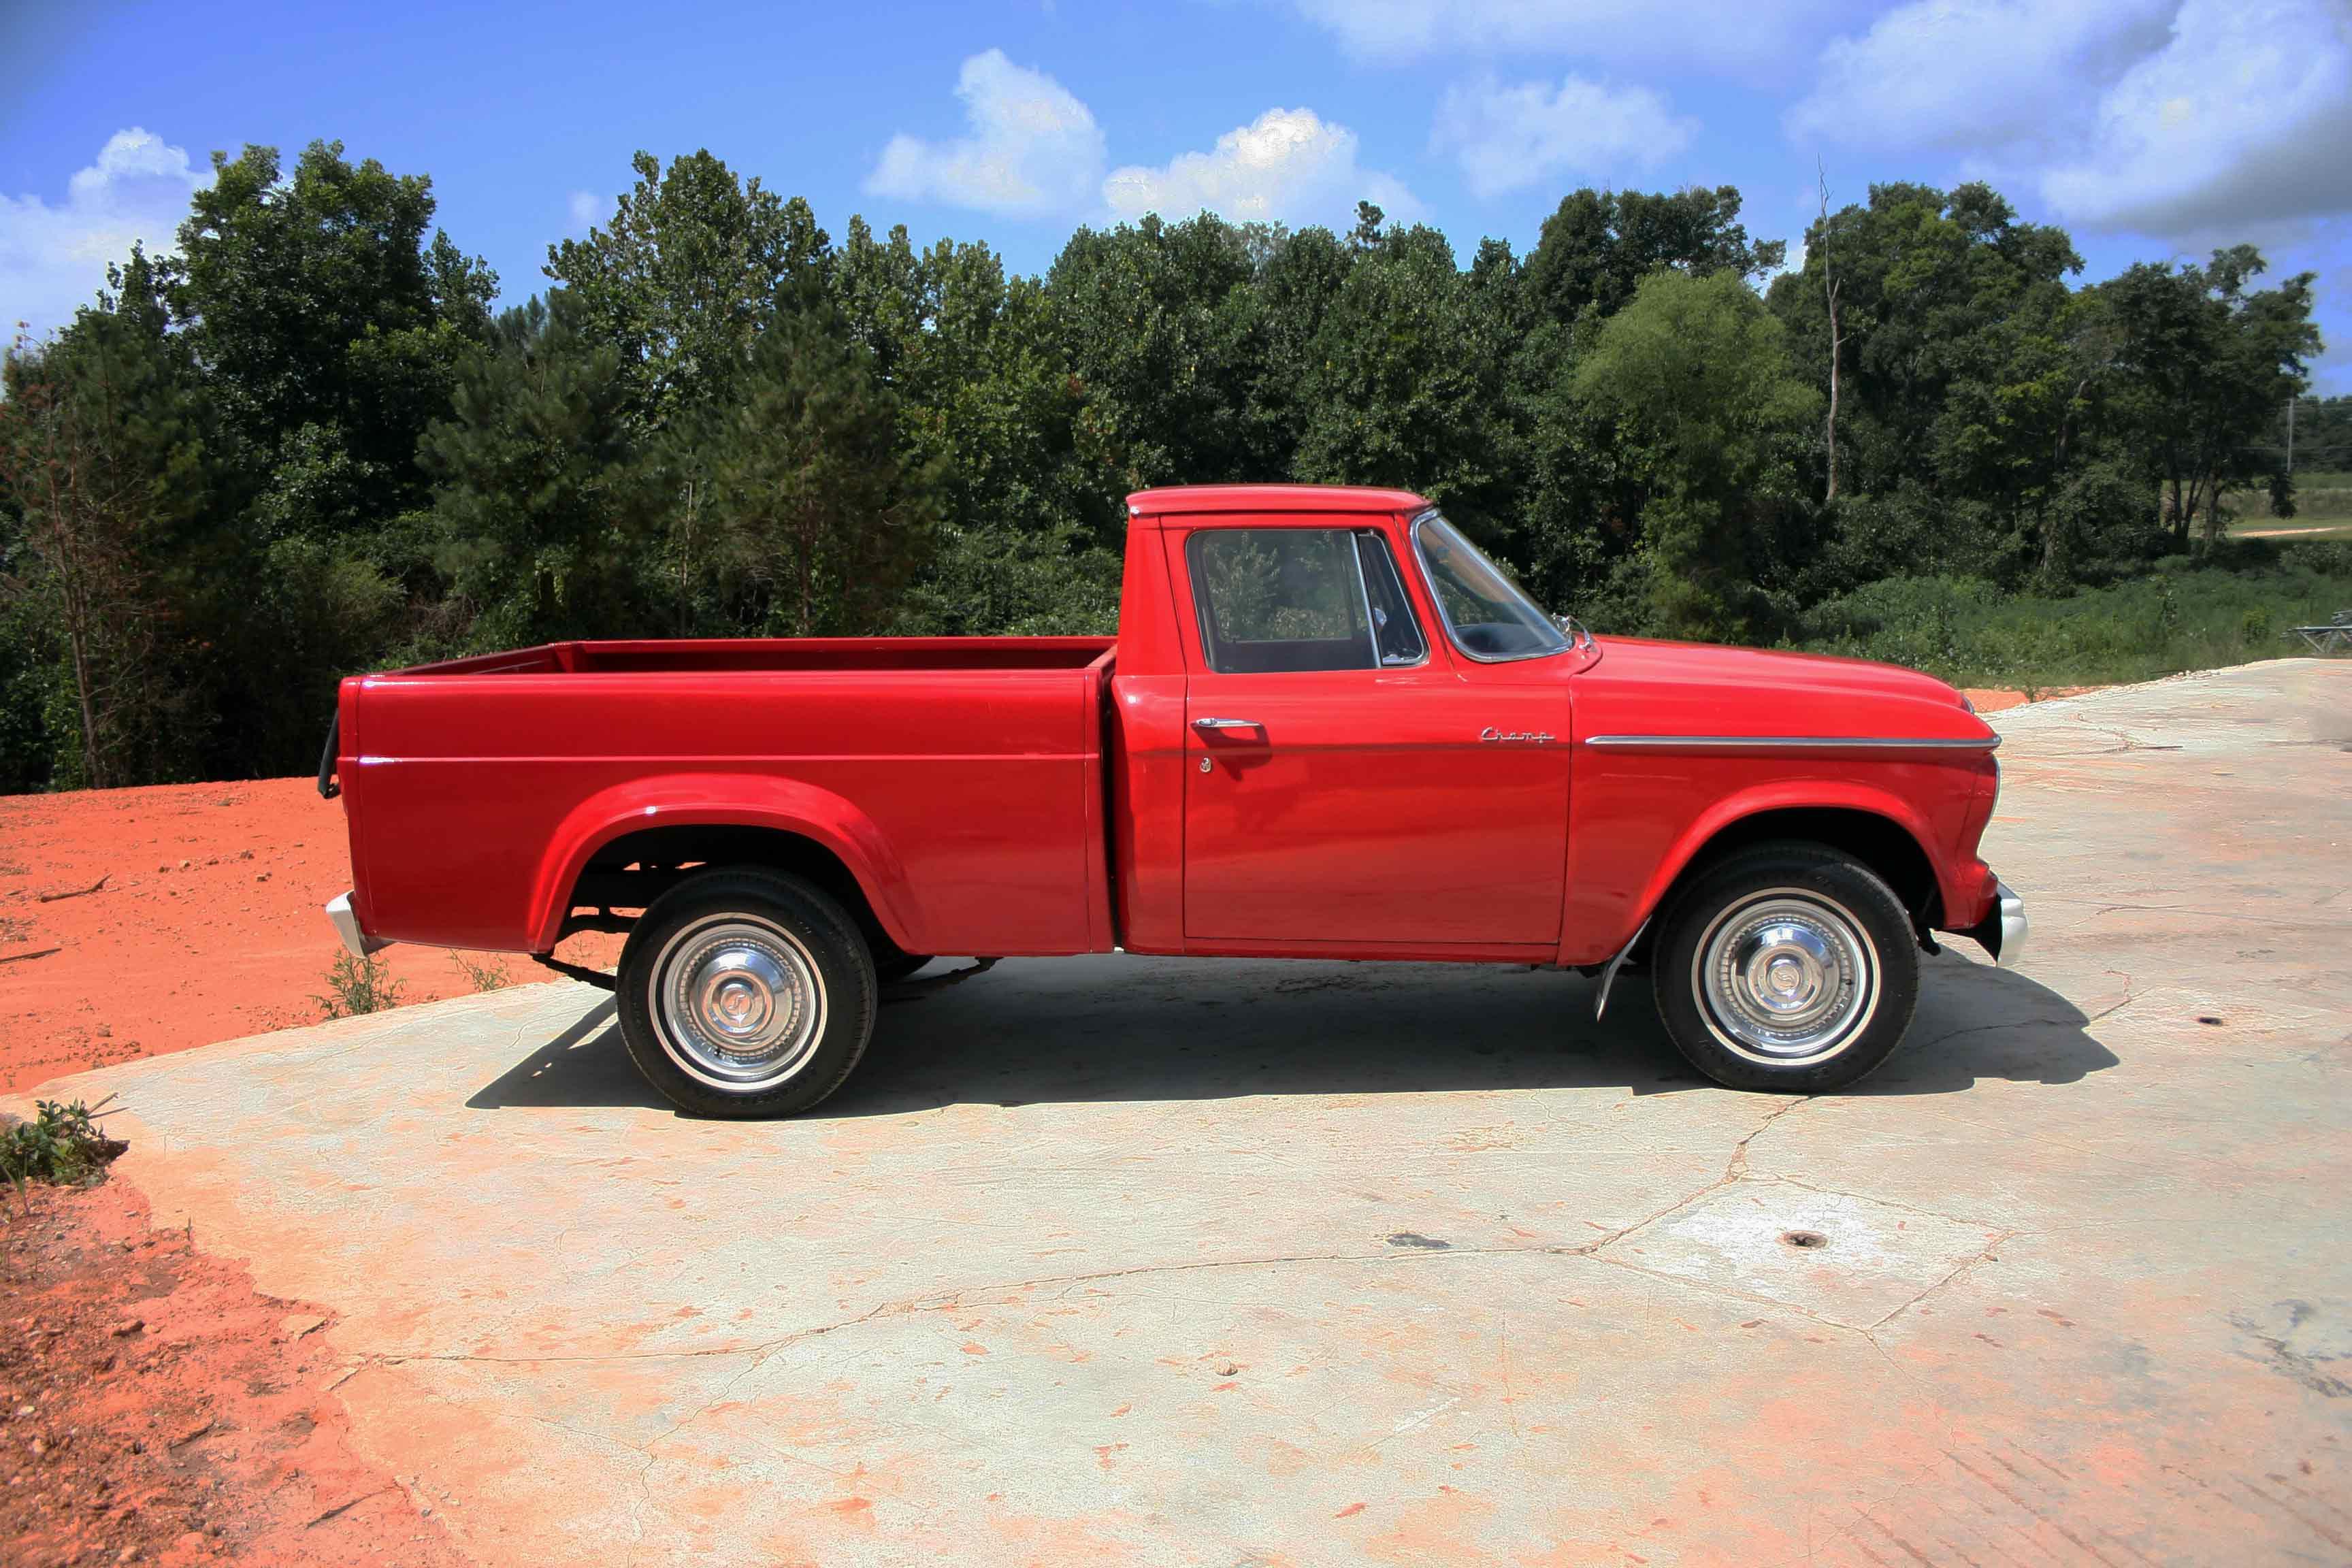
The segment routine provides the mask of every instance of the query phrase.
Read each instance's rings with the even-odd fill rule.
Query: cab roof
[[[1145,517],[1206,513],[1328,511],[1402,513],[1424,510],[1431,503],[1414,493],[1400,489],[1328,485],[1274,484],[1229,484],[1168,487],[1135,492],[1127,498],[1131,516]]]

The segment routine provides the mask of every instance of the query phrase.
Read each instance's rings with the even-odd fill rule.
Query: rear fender
[[[772,829],[808,838],[833,853],[855,878],[885,933],[904,951],[923,952],[908,876],[880,829],[859,808],[837,795],[799,781],[756,774],[698,773],[668,775],[616,785],[583,800],[558,826],[535,879],[530,930],[532,952],[551,950],[582,872],[597,851],[625,835],[654,827],[711,826]]]
[[[1624,931],[1618,933],[1613,952],[1622,952],[1655,914],[1668,890],[1717,835],[1743,820],[1771,811],[1794,809],[1850,810],[1881,817],[1906,833],[1921,851],[1941,885],[1948,874],[1944,860],[1929,847],[1937,841],[1926,819],[1899,795],[1859,782],[1810,779],[1781,781],[1756,786],[1717,800],[1688,825],[1662,858],[1643,889]]]

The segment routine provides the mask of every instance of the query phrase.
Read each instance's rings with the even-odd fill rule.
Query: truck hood
[[[1670,732],[1738,735],[1867,735],[1906,738],[1971,738],[1991,734],[1955,688],[1929,675],[1897,666],[1835,656],[1606,636],[1595,639],[1601,654],[1580,683],[1611,712],[1612,724],[1634,719],[1620,699],[1647,716],[1639,727]]]

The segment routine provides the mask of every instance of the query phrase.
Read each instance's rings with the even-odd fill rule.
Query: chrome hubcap
[[[1878,997],[1874,950],[1853,915],[1829,900],[1796,889],[1775,889],[1746,898],[1719,915],[1701,938],[1693,975],[1695,995],[1719,1040],[1739,1055],[1783,1065],[1824,1058],[1844,1048],[1867,1023]]]
[[[792,933],[756,916],[721,915],[695,923],[670,938],[655,962],[655,1002],[663,1049],[682,1070],[706,1085],[739,1092],[762,1091],[786,1080],[805,1065],[823,1032],[826,1002],[823,982],[813,959]]]

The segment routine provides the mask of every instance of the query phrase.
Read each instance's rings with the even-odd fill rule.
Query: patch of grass
[[[2261,553],[2238,567],[2177,559],[2149,575],[2058,598],[2008,595],[1972,578],[1889,579],[1816,607],[1807,617],[1801,647],[1910,665],[1958,685],[2027,689],[2125,682],[2306,652],[2289,629],[2298,624],[2323,623],[2352,605],[2352,546],[2296,541],[2270,551],[2259,542],[2234,548]]]
[[[466,952],[453,951],[450,956],[475,993],[485,993],[505,988],[514,983],[502,960],[494,958],[487,960],[478,959]]]
[[[310,998],[320,1007],[322,1017],[331,1019],[369,1014],[396,1006],[405,986],[392,977],[384,961],[372,955],[362,959],[345,952],[338,953],[326,977],[327,992]]]
[[[37,1117],[31,1121],[13,1120],[0,1129],[0,1179],[21,1188],[31,1182],[67,1185],[87,1185],[101,1179],[106,1166],[127,1149],[125,1142],[107,1137],[96,1124],[92,1110],[80,1101],[65,1104],[44,1100],[37,1102]]]
[[[2339,534],[2352,531],[2352,472],[2300,471],[2294,476],[2294,515],[2283,518],[2273,512],[2268,490],[2261,489],[2225,492],[2222,499],[2223,510],[2231,515],[2230,529],[2233,534],[2285,527],[2326,528]]]

